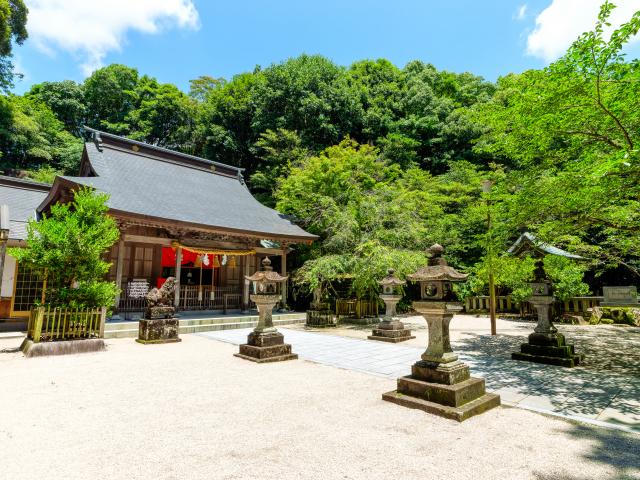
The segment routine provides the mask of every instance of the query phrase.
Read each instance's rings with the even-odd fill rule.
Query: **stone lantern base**
[[[496,394],[486,393],[484,379],[470,377],[469,367],[462,362],[438,363],[420,361],[412,366],[412,375],[397,379],[397,390],[382,394],[382,399],[399,405],[420,410],[446,418],[456,420],[460,422],[500,405],[500,397]]]
[[[564,335],[557,333],[546,334],[544,333],[533,333],[528,336],[529,342],[521,345],[521,351],[512,353],[512,359],[572,368],[576,366],[584,359],[584,355],[576,353],[573,345],[567,345]]]
[[[277,331],[260,333],[255,332],[249,333],[247,344],[243,344],[239,346],[239,353],[233,354],[237,357],[259,363],[276,362],[297,359],[299,355],[292,353],[292,345],[284,343],[284,336]]]
[[[377,327],[372,330],[372,335],[368,336],[367,339],[395,343],[417,338],[411,335],[411,330],[405,328],[404,324],[402,322],[395,320],[384,320],[379,323]]]

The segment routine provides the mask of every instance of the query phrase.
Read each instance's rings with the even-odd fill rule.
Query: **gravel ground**
[[[18,339],[0,340],[0,402],[3,406],[0,422],[0,477],[10,479],[309,479],[488,479],[587,480],[640,479],[640,436],[566,422],[520,409],[501,407],[460,424],[381,401],[380,394],[394,388],[394,381],[303,361],[258,365],[231,356],[238,347],[185,334],[180,344],[142,346],[129,339],[109,339],[107,352],[60,357],[26,359],[12,349],[20,343]]]

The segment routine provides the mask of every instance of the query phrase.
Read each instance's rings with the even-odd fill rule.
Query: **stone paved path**
[[[613,374],[606,372],[595,372],[514,361],[501,356],[490,356],[482,349],[467,348],[458,356],[471,367],[472,375],[485,378],[487,390],[499,393],[504,404],[633,432],[640,433],[640,378]],[[423,349],[399,344],[390,344],[283,328],[279,328],[300,358],[323,364],[393,379],[410,373],[410,366],[418,359]],[[251,328],[201,333],[200,336],[235,344],[245,343]]]

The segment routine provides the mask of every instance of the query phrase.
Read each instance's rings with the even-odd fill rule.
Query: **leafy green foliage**
[[[10,60],[12,55],[13,43],[20,45],[27,39],[28,35],[26,28],[28,10],[23,0],[0,0],[0,90],[7,91],[13,86],[13,80],[16,75],[13,70],[13,66]]]
[[[622,46],[640,29],[640,12],[606,38],[604,30],[613,7],[610,2],[603,4],[595,30],[581,35],[564,56],[546,69],[503,77],[498,83],[498,90],[490,102],[470,109],[471,120],[489,126],[476,146],[477,150],[504,159],[515,168],[507,176],[515,195],[501,207],[512,230],[524,225],[535,231],[540,239],[562,246],[592,259],[592,266],[600,270],[622,266],[638,274],[640,263],[640,160],[637,149],[640,115],[635,105],[640,86],[640,65],[637,61],[625,62]]]
[[[119,231],[113,219],[107,215],[107,195],[94,193],[90,188],[84,188],[75,192],[73,202],[66,204],[55,204],[51,209],[50,213],[38,221],[30,220],[27,230],[27,248],[11,248],[11,254],[21,263],[28,264],[43,272],[47,280],[46,298],[49,303],[59,306],[74,308],[112,306],[118,290],[114,282],[105,282],[104,278],[110,267],[110,263],[104,260],[105,253],[118,239]]]

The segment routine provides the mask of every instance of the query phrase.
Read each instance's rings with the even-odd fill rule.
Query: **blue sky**
[[[385,57],[400,67],[414,59],[432,63],[438,68],[460,72],[469,71],[492,80],[503,74],[541,67],[559,55],[576,33],[592,26],[599,0],[447,0],[240,0],[223,2],[212,0],[27,0],[31,13],[28,29],[32,38],[15,50],[15,64],[26,76],[15,88],[18,94],[40,81],[70,79],[81,81],[95,67],[112,63],[123,63],[186,90],[190,79],[203,75],[229,78],[233,75],[304,53],[325,55],[342,66],[360,59]],[[627,13],[632,6],[640,9],[640,0],[625,0]]]

